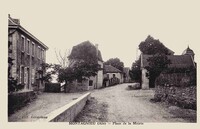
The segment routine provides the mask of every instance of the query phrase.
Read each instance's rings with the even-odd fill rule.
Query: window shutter
[[[22,81],[22,67],[20,65],[20,69],[19,78],[19,82],[21,85]]]
[[[25,66],[24,71],[24,82],[26,86],[27,83],[27,68]]]
[[[34,83],[35,73],[35,71],[33,67],[32,69],[32,83]]]

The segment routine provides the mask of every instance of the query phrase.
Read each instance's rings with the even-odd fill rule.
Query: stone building
[[[110,65],[104,65],[103,69],[104,71],[103,70],[104,84],[103,83],[104,87],[117,84],[125,82],[124,81],[124,79],[123,72],[116,68]]]
[[[173,55],[173,52],[172,54],[167,56],[168,58],[171,62],[171,64],[169,64],[168,68],[175,68],[180,69],[191,68],[195,68],[196,66],[196,65],[194,61],[194,54],[193,50],[190,49],[188,45],[188,48],[183,51],[182,55]],[[152,57],[152,55],[149,55],[141,54],[141,67],[142,75],[141,79],[142,79],[141,85],[142,89],[145,89],[154,88],[155,85],[152,85],[151,80],[148,79],[147,75],[148,71],[144,68],[147,66],[148,66],[148,61],[147,61],[149,57]],[[164,77],[168,77],[171,78],[169,77],[174,78],[169,80],[178,80],[186,78],[188,78],[186,74],[184,73],[178,74],[166,74],[168,75]],[[162,74],[161,74],[162,76],[164,75]]]
[[[24,85],[24,90],[43,90],[44,86],[44,82],[40,79],[42,76],[43,72],[37,72],[39,71],[43,71],[41,67],[41,63],[45,63],[46,59],[46,50],[48,50],[48,47],[33,35],[28,31],[20,25],[20,20],[18,19],[11,18],[9,14],[8,21],[8,41],[12,44],[9,49],[13,51],[7,55],[13,59],[13,64],[11,70],[11,74],[10,76],[17,80],[17,83],[20,84]]]
[[[79,80],[73,81],[72,85],[70,89],[70,92],[82,91],[87,90],[97,89],[102,87],[103,81],[103,61],[101,53],[99,49],[98,48],[98,44],[93,44],[89,41],[85,41],[77,45],[78,47],[79,45],[88,44],[92,46],[95,46],[96,49],[96,53],[93,54],[97,54],[98,59],[99,69],[96,76],[92,76],[87,79],[83,80]],[[76,61],[77,60],[69,60],[69,67],[73,67],[73,66]],[[74,46],[71,52],[76,52],[75,48],[76,46]]]

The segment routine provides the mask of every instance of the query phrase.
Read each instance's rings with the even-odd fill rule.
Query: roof
[[[170,58],[171,64],[168,66],[171,68],[183,68],[192,67],[190,66],[194,67],[195,65],[191,56],[189,55],[169,55],[167,56],[169,60]],[[142,55],[141,67],[143,67],[143,68],[147,66],[148,66],[148,61],[146,60],[150,57],[152,57],[152,55]]]
[[[70,55],[69,56],[70,58],[72,54],[73,56],[73,53],[76,53],[80,50],[76,48],[80,48],[78,47],[85,45],[95,47],[96,49],[91,51],[90,53],[94,54],[92,55],[97,54],[98,54],[98,60],[103,62],[102,56],[100,50],[98,50],[98,53],[96,53],[97,51],[95,50],[99,48],[93,44],[89,41],[85,41],[73,47]],[[78,55],[78,57],[83,56],[85,55]]]
[[[20,20],[18,19],[11,18],[9,15],[8,24],[9,29],[18,29],[25,33],[35,40],[36,41],[42,46],[46,49],[48,49],[48,47],[33,35],[28,31],[20,25]]]
[[[121,73],[123,72],[118,69],[110,65],[104,65],[104,69],[103,67],[104,73]]]
[[[193,50],[189,48],[189,45],[188,48],[187,48],[183,51],[182,55],[184,55],[187,54],[185,55],[189,54],[193,54],[194,56],[194,54]]]

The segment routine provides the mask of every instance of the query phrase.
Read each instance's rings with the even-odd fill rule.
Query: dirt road
[[[94,97],[96,101],[97,100],[99,104],[107,104],[106,109],[107,107],[107,112],[106,117],[107,115],[106,121],[109,122],[143,122],[141,123],[150,122],[189,122],[189,121],[180,117],[175,116],[174,114],[169,112],[181,109],[175,106],[167,107],[160,103],[154,103],[149,101],[152,97],[153,99],[154,91],[152,90],[130,90],[128,87],[129,84],[121,84],[119,85],[98,90],[94,90],[91,95],[91,97]],[[195,111],[191,111],[191,113],[195,114],[196,112]]]

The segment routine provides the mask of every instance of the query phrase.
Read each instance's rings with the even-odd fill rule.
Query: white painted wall
[[[147,70],[143,68],[142,69],[142,89],[149,89],[149,80],[146,76]]]

